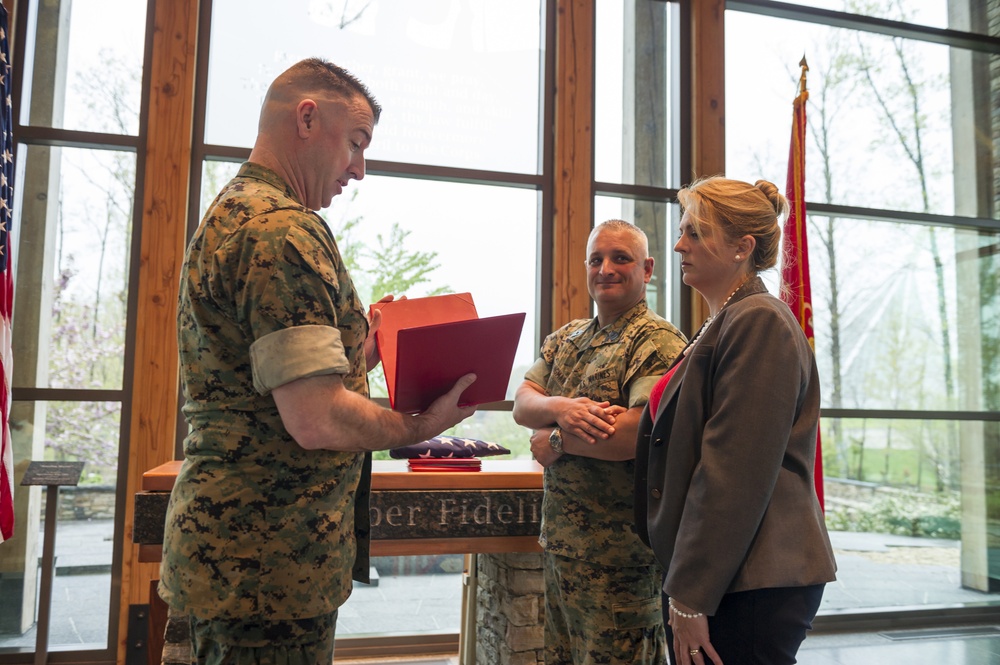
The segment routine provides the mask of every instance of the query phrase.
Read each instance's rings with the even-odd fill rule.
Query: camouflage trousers
[[[199,665],[331,665],[334,653],[334,642],[337,611],[330,614],[308,619],[276,621],[222,620],[203,620],[192,616],[190,624],[192,662]]]
[[[668,661],[661,603],[662,570],[657,566],[625,568],[603,566],[546,553],[543,557],[545,588],[545,665],[662,665]]]

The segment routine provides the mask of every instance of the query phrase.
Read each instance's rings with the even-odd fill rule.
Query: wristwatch
[[[552,431],[549,436],[549,442],[553,451],[559,454],[564,454],[562,433],[560,428],[556,427]]]

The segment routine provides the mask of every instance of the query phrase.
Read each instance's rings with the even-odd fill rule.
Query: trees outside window
[[[984,568],[972,575],[972,560],[996,549],[975,525],[992,520],[990,508],[974,498],[996,490],[992,470],[983,475],[970,472],[984,452],[991,459],[998,444],[986,368],[994,365],[993,332],[984,325],[998,308],[995,290],[980,283],[995,266],[992,249],[1000,240],[996,219],[995,164],[981,158],[972,136],[995,136],[997,119],[988,113],[989,103],[974,91],[997,86],[982,63],[999,50],[996,43],[973,46],[983,52],[931,42],[910,26],[939,24],[959,31],[972,29],[957,22],[964,12],[985,11],[983,3],[939,3],[864,2],[850,1],[834,6],[853,27],[829,27],[806,11],[783,12],[781,20],[727,11],[727,107],[747,110],[727,115],[727,173],[734,177],[779,179],[785,174],[791,105],[804,49],[809,65],[809,89],[806,193],[817,354],[823,386],[823,440],[829,519],[832,528],[902,533],[884,515],[888,505],[928,518],[919,520],[897,515],[910,534],[961,539],[963,584],[972,589],[991,590]],[[857,506],[841,498],[837,483],[871,486],[877,495],[906,490],[910,499]],[[786,70],[781,86],[759,75],[763,66]],[[893,31],[865,20],[870,15],[897,22]],[[761,34],[780,35],[780,40],[759,40]]]

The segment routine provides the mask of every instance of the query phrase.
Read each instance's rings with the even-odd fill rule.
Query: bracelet
[[[695,613],[690,613],[684,612],[680,610],[676,607],[672,598],[668,599],[669,610],[673,612],[677,615],[684,618],[689,619],[694,619],[703,616],[703,613],[699,612]]]

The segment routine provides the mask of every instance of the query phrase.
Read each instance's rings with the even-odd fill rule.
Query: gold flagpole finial
[[[806,81],[806,73],[809,69],[806,59],[804,54],[803,57],[800,61],[799,66],[801,67],[800,86],[800,94],[807,92]]]

